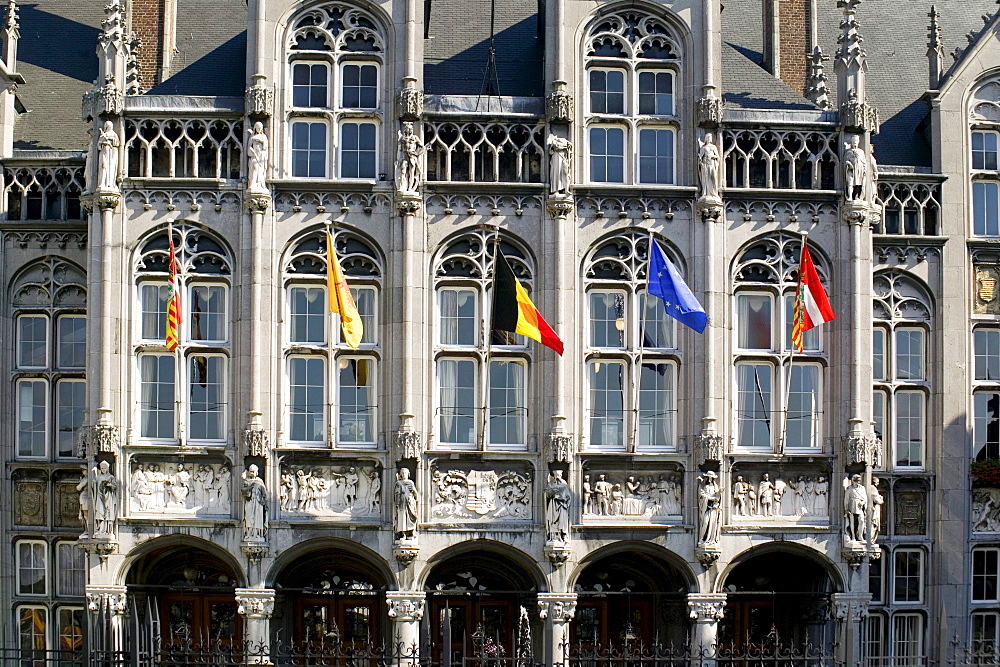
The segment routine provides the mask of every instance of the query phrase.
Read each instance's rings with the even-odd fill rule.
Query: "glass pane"
[[[738,348],[743,349],[750,349],[771,350],[771,341],[772,313],[771,299],[769,295],[755,294],[737,294],[738,323]]]
[[[975,380],[996,381],[1000,380],[1000,330],[980,328],[975,330],[974,335],[975,365]]]
[[[673,82],[672,74],[668,72],[640,72],[639,77],[639,114],[668,115],[673,113],[672,104]]]
[[[500,360],[494,360],[490,365],[489,416],[489,442],[493,445],[526,445],[525,426],[527,409],[525,399],[525,367],[522,363]]]
[[[291,287],[289,291],[289,307],[290,311],[289,340],[293,343],[322,344],[326,341],[327,314],[326,289],[321,287]]]
[[[42,595],[46,594],[47,544],[32,542],[21,542],[17,544],[18,550],[18,593],[24,595]]]
[[[351,65],[344,65],[343,73],[342,106],[346,108],[375,108],[377,104],[377,68],[373,65]]]
[[[639,133],[639,180],[643,183],[668,184],[673,183],[673,169],[674,139],[672,130],[641,129]]]
[[[973,455],[975,459],[979,460],[1000,458],[1000,393],[975,393],[974,398],[974,442]]]
[[[876,328],[873,331],[873,379],[877,381],[886,379],[885,358],[886,352],[885,348],[886,338],[886,333],[884,329]]]
[[[1000,552],[996,549],[975,549],[973,555],[972,600],[978,602],[996,602],[998,597],[998,556]]]
[[[141,337],[146,340],[156,340],[161,341],[165,340],[166,315],[169,287],[165,285],[142,284],[140,288],[141,316]]]
[[[86,564],[85,553],[76,544],[68,543],[59,543],[57,547],[58,569],[58,584],[57,591],[60,596],[84,596],[86,581]]]
[[[880,667],[888,664],[884,659],[887,653],[885,630],[885,617],[880,614],[872,614],[864,620],[864,656],[867,660],[864,664],[868,667]]]
[[[377,343],[377,330],[376,289],[371,287],[359,287],[350,289],[363,324],[364,332],[362,343]]]
[[[890,435],[886,430],[886,408],[887,402],[886,393],[882,391],[875,391],[873,394],[873,412],[874,430],[884,443],[890,442]]]
[[[46,644],[47,624],[46,612],[45,608],[27,607],[18,607],[16,613],[19,631],[19,646],[22,651],[43,650],[47,648]]]
[[[321,442],[325,440],[325,406],[326,366],[325,359],[320,357],[294,357],[289,360],[289,439],[298,442]]]
[[[193,440],[224,440],[226,393],[225,362],[224,357],[199,355],[190,357],[189,380],[190,384],[189,403],[189,437]]]
[[[894,555],[894,590],[893,601],[898,602],[919,602],[921,598],[921,552],[909,550],[897,550]]]
[[[640,331],[643,348],[658,348],[671,349],[675,347],[675,320],[667,315],[662,299],[654,295],[648,295],[643,292],[639,296],[641,306],[640,321]]]
[[[902,391],[896,393],[895,400],[896,414],[895,425],[896,465],[918,467],[922,465],[922,458],[924,431],[923,423],[924,401],[924,395],[918,391]]]
[[[473,290],[446,289],[439,290],[440,322],[441,327],[440,336],[441,343],[445,345],[475,345],[478,338],[477,333],[478,324],[476,294]]]
[[[624,347],[625,327],[625,297],[623,293],[607,292],[590,292],[591,347]]]
[[[338,360],[340,396],[338,437],[340,442],[374,442],[373,424],[374,412],[374,361],[364,358],[350,358],[342,357]]]
[[[608,128],[594,127],[590,131],[591,180],[597,182],[624,182],[624,130],[617,128]]]
[[[814,365],[792,365],[786,417],[786,447],[817,447],[821,444],[818,432],[820,368]]]
[[[82,650],[84,641],[83,635],[84,619],[84,613],[82,608],[70,608],[62,607],[57,610],[58,650],[78,652]],[[82,591],[78,594],[83,595]]]
[[[43,380],[22,380],[17,383],[18,404],[17,409],[17,448],[18,456],[25,457],[41,457],[46,455],[46,445],[47,383]]]
[[[18,366],[22,368],[44,368],[48,366],[47,343],[47,329],[48,319],[43,316],[20,316],[18,320]]]
[[[319,641],[327,639],[330,632],[328,616],[328,608],[324,605],[310,605],[302,608],[302,618],[301,620],[305,641]]]
[[[86,318],[81,316],[63,316],[58,319],[58,366],[62,368],[83,368],[86,364]]]
[[[643,363],[640,370],[639,405],[637,440],[637,447],[647,449],[669,449],[674,447],[674,365],[666,363]]]
[[[372,619],[371,608],[368,606],[349,606],[344,611],[344,619],[343,638],[350,641],[363,642],[367,641],[371,638],[372,632],[371,623]]]
[[[326,174],[326,135],[327,131],[325,123],[295,122],[292,126],[292,176],[300,177],[324,178]]]
[[[475,419],[476,383],[475,362],[466,360],[443,360],[438,363],[440,394],[440,426],[442,443],[475,445],[476,432]]]
[[[346,178],[375,178],[375,125],[370,123],[343,123],[341,127],[341,159],[340,176]]]
[[[76,456],[76,434],[83,421],[83,413],[86,407],[86,383],[82,380],[61,380],[57,385],[56,437],[57,441],[57,454],[61,457]]]
[[[883,567],[884,558],[869,560],[869,591],[872,596],[872,603],[878,603],[882,602],[883,588]]]
[[[771,447],[772,369],[769,364],[753,364],[743,363],[737,365],[738,405],[737,445],[741,447]]]
[[[195,341],[226,341],[226,295],[225,288],[221,286],[191,286],[191,293],[190,304],[191,338]]]
[[[624,399],[625,381],[625,365],[618,362],[591,362],[589,366],[590,372],[590,443],[592,447],[624,449],[625,403]]]
[[[140,384],[140,436],[147,438],[174,438],[175,414],[175,366],[173,357],[165,355],[142,355],[139,360]]]
[[[896,380],[924,380],[923,358],[924,354],[923,335],[923,329],[905,328],[895,330],[896,355]]]
[[[998,632],[998,626],[1000,626],[1000,615],[996,612],[983,612],[972,614],[972,635],[973,643],[972,650],[980,653],[993,652],[997,650]],[[988,658],[991,657],[995,660],[995,656],[983,656]]]

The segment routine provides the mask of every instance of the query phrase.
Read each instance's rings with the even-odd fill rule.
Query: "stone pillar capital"
[[[127,613],[128,605],[127,590],[125,586],[112,585],[104,586],[87,585],[85,590],[88,610],[96,615],[104,609],[108,611],[115,616],[122,616]]]
[[[235,592],[235,597],[238,604],[238,613],[248,618],[263,619],[268,619],[273,612],[275,601],[275,589],[259,589],[237,588]]]
[[[716,623],[721,620],[725,612],[726,594],[700,593],[692,593],[687,595],[687,600],[689,615],[690,619],[697,623]]]
[[[426,602],[426,594],[422,591],[386,591],[386,598],[389,617],[396,622],[416,622],[421,620],[423,616]]]
[[[839,622],[847,622],[858,623],[868,615],[868,608],[871,601],[871,594],[866,592],[831,593],[831,613],[833,618]]]
[[[565,624],[574,619],[577,603],[577,593],[538,593],[537,598],[539,617],[544,620],[548,619],[554,624]]]

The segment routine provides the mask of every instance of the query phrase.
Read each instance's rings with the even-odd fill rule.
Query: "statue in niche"
[[[248,169],[247,188],[250,193],[267,194],[266,175],[268,162],[269,146],[268,139],[263,130],[263,124],[259,121],[254,123],[252,132],[249,137],[247,143]]]
[[[716,544],[720,541],[721,521],[721,489],[718,482],[718,475],[712,471],[707,471],[698,477],[699,485],[699,498],[700,524],[699,543],[706,545]]]
[[[867,504],[867,497],[866,492],[862,485],[862,477],[855,473],[849,482],[845,479],[846,486],[844,506],[845,510],[845,535],[846,539],[857,542],[865,542],[865,527]]]
[[[869,167],[868,191],[865,196],[868,202],[874,205],[877,199],[877,188],[879,176],[877,161],[874,154],[874,146],[870,144],[868,154]]]
[[[850,142],[845,144],[845,148],[843,160],[844,164],[844,174],[845,198],[849,201],[861,201],[865,199],[868,182],[868,170],[871,158],[860,147],[860,135],[853,135]]]
[[[569,487],[563,479],[561,470],[553,470],[545,489],[545,514],[547,541],[564,543],[569,537],[569,507],[572,496]]]
[[[117,181],[120,139],[111,121],[105,121],[103,128],[98,138],[98,162],[97,185],[99,191],[118,191]]]
[[[214,480],[212,487],[216,505],[219,509],[220,513],[231,513],[231,502],[230,498],[231,490],[231,467],[226,463],[222,463]]]
[[[251,464],[243,475],[242,491],[244,498],[244,539],[250,541],[263,541],[266,535],[267,525],[267,491],[263,481],[258,474],[258,468],[255,464]]]
[[[421,158],[424,151],[423,141],[415,134],[412,122],[404,122],[402,130],[398,132],[398,153],[395,178],[397,191],[401,193],[416,194],[423,179],[423,171],[421,163]]]
[[[873,477],[870,491],[870,495],[872,506],[872,515],[871,542],[875,542],[879,534],[882,521],[882,507],[884,503],[884,499],[879,490],[879,485],[880,481],[877,477]]]
[[[595,506],[595,513],[602,516],[608,516],[611,512],[611,493],[613,488],[611,483],[606,480],[606,475],[600,474],[593,488],[593,492],[596,499]]]
[[[570,140],[550,134],[547,140],[547,146],[549,153],[549,168],[550,194],[554,195],[561,194],[568,194],[571,183],[571,175],[573,155],[573,146]]]
[[[397,540],[411,540],[415,538],[418,518],[418,497],[415,485],[411,479],[408,468],[401,468],[398,472],[394,490],[394,500],[395,512],[394,530]]]
[[[699,139],[699,150],[698,154],[699,164],[699,175],[700,197],[708,199],[720,199],[719,188],[720,158],[719,150],[714,141],[713,133],[708,132],[703,140]]]
[[[791,501],[789,514],[793,516],[804,516],[808,514],[809,510],[807,506],[807,483],[804,475],[799,475],[797,479],[789,483]]]
[[[151,463],[147,465],[146,478],[151,490],[149,509],[161,509],[166,505],[167,499],[167,482],[168,478],[166,474],[162,472],[159,465]]]
[[[192,475],[192,482],[194,505],[200,508],[210,507],[209,496],[214,479],[214,473],[209,465],[202,464],[198,468]]]
[[[819,476],[815,485],[814,508],[813,513],[824,518],[829,516],[829,483],[825,476]]]
[[[593,492],[590,475],[584,475],[582,483],[583,507],[583,514],[593,514]]]
[[[747,516],[748,500],[748,496],[751,486],[747,483],[742,475],[739,475],[733,485],[733,494],[734,510],[737,515],[742,516]]]
[[[83,527],[84,531],[83,535],[86,536],[89,530],[89,521],[92,505],[92,495],[90,487],[90,482],[86,465],[81,465],[81,478],[75,488],[79,493],[79,512],[78,517]]]
[[[114,535],[114,526],[117,514],[120,485],[118,481],[110,470],[110,464],[106,460],[101,462],[93,469],[94,495],[94,511],[95,535]]]
[[[380,510],[381,479],[378,470],[372,470],[369,476],[369,485],[367,505],[367,510],[372,514],[378,514]]]

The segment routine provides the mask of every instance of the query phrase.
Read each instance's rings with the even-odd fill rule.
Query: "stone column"
[[[262,327],[267,318],[261,317],[262,301],[262,286],[265,281],[266,269],[263,258],[263,233],[264,215],[272,203],[269,195],[247,193],[246,205],[251,214],[251,251],[249,277],[249,314],[245,313],[249,327],[250,348],[248,365],[250,382],[250,390],[247,428],[244,436],[245,456],[266,456],[269,446],[268,437],[261,420],[264,401],[262,395],[267,373],[262,372],[268,367],[263,358],[263,341],[265,337]]]
[[[128,608],[127,590],[125,586],[108,585],[104,586],[86,585],[87,607],[92,616],[89,637],[89,651],[103,651],[102,658],[110,658],[107,662],[116,662],[122,658],[125,650],[125,633]],[[98,626],[103,620],[104,626]]]
[[[569,638],[568,634],[570,621],[574,619],[577,603],[577,595],[573,593],[538,593],[537,600],[539,611],[539,617],[546,622],[545,634],[548,651],[543,657],[549,665],[565,665],[568,657]]]
[[[718,640],[718,623],[722,618],[725,612],[726,594],[692,593],[687,596],[689,616],[693,623],[691,630],[691,641],[692,653],[704,657],[698,664],[702,667],[714,667]]]
[[[414,415],[423,414],[425,392],[424,379],[425,340],[417,333],[424,324],[423,302],[425,297],[424,256],[423,252],[426,240],[425,227],[421,214],[422,198],[419,193],[396,193],[396,203],[402,222],[394,254],[394,264],[399,267],[399,278],[394,280],[393,288],[405,296],[401,299],[399,316],[401,324],[395,329],[401,360],[394,372],[397,387],[393,402],[402,407],[400,418],[402,432],[407,432],[407,436],[397,440],[396,460],[418,455],[421,445],[421,433],[428,431],[427,425],[419,416],[414,424]]]
[[[271,664],[270,655],[270,644],[269,621],[274,610],[275,594],[274,589],[259,589],[237,588],[235,592],[235,597],[238,604],[238,613],[244,617],[244,629],[245,655],[247,664]]]
[[[90,237],[95,240],[99,238],[100,247],[95,255],[99,262],[100,269],[98,326],[91,329],[96,336],[93,341],[113,340],[112,313],[112,302],[108,287],[113,283],[112,264],[112,228],[115,212],[121,201],[121,195],[116,192],[103,192],[99,191],[95,197],[95,203],[100,211],[100,233]],[[98,390],[91,395],[97,397],[97,405],[91,405],[91,415],[97,415],[99,409],[111,409],[112,396],[111,381],[112,352],[113,344],[96,346],[100,349],[99,358],[99,379]],[[88,269],[92,271],[97,267],[92,266]]]
[[[839,664],[851,665],[858,664],[862,656],[862,621],[868,614],[868,607],[871,600],[871,594],[867,592],[848,592],[831,594],[832,614],[837,623],[836,634],[837,654],[835,658]]]
[[[393,623],[393,645],[392,650],[398,659],[395,664],[401,667],[407,667],[419,664],[419,649],[420,645],[419,630],[420,622],[423,616],[426,602],[426,594],[421,591],[386,591],[386,602],[388,606],[388,614]]]

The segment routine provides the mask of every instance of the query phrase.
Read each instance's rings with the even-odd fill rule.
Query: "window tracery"
[[[243,149],[243,125],[240,119],[152,119],[127,118],[124,123],[125,136],[126,172],[132,178],[205,178],[235,180],[240,178]]]
[[[21,167],[4,170],[3,175],[7,205],[7,220],[12,221],[43,220],[66,221],[83,219],[83,211],[80,204],[80,197],[85,187],[84,169],[80,167]]]

